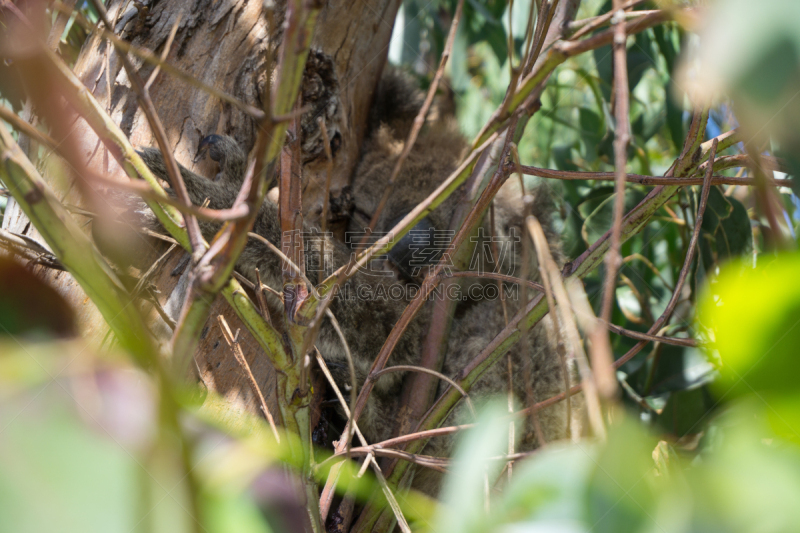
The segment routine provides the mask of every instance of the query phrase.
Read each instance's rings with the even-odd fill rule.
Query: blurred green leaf
[[[638,33],[635,37],[633,45],[629,47],[626,57],[629,91],[633,92],[641,80],[646,71],[655,66],[655,61],[654,57],[655,53],[649,31]]]
[[[596,458],[594,471],[589,481],[586,496],[586,519],[593,531],[602,532],[636,531],[647,530],[644,526],[653,522],[652,518],[655,499],[652,482],[654,464],[652,457],[652,451],[656,444],[655,440],[645,435],[633,421],[624,420],[610,429],[607,441]]]
[[[800,508],[795,504],[800,498],[800,449],[796,446],[777,439],[767,426],[760,400],[735,407],[720,420],[724,435],[721,443],[697,468],[685,468],[686,482],[674,488],[686,494],[688,488],[691,499],[686,502],[694,507],[692,520],[683,527],[683,531],[722,531],[734,533],[750,533],[756,531],[785,532],[800,530]]]
[[[583,515],[583,501],[585,488],[595,464],[594,460],[597,453],[597,446],[589,443],[579,446],[572,444],[556,444],[551,445],[526,461],[515,466],[513,480],[506,488],[500,500],[493,503],[492,516],[494,523],[516,523],[517,531],[586,531],[580,520]]]
[[[602,117],[590,109],[583,107],[579,109],[579,121],[582,135],[587,146],[588,152],[595,152],[591,149],[599,144],[605,132],[605,125]]]
[[[62,532],[86,532],[129,533],[142,517],[135,512],[138,499],[137,479],[139,466],[133,456],[110,438],[90,430],[67,407],[70,401],[64,390],[54,383],[39,387],[37,392],[5,400],[0,411],[0,427],[4,428],[0,440],[0,532],[33,533],[55,530]],[[171,500],[163,508],[175,502]]]
[[[683,122],[683,112],[682,105],[683,93],[675,83],[676,70],[678,63],[677,59],[680,51],[673,37],[675,33],[679,33],[679,29],[662,26],[656,26],[653,31],[658,48],[665,60],[668,74],[668,80],[665,86],[666,122],[674,150],[681,150],[685,136],[685,130]]]
[[[36,338],[69,337],[77,333],[72,309],[56,290],[17,262],[0,256],[0,335],[24,336],[29,339]]]
[[[676,438],[680,438],[690,434],[697,434],[702,432],[710,420],[710,416],[715,403],[711,396],[706,389],[702,387],[688,390],[680,390],[670,394],[667,401],[657,419],[660,426],[668,433]]]
[[[509,422],[507,418],[507,408],[503,402],[499,401],[487,404],[480,414],[476,425],[465,434],[458,444],[453,457],[452,473],[446,478],[441,495],[442,504],[437,515],[438,531],[484,531],[488,525],[485,512],[486,504],[486,493],[484,489],[487,478],[491,484],[503,466],[502,461],[487,459],[506,453],[508,449]]]
[[[717,384],[718,391],[727,395],[741,396],[755,393],[770,401],[780,398],[798,398],[797,378],[800,368],[800,362],[797,357],[797,348],[800,344],[800,286],[797,282],[800,271],[800,253],[781,254],[774,258],[764,258],[756,268],[752,268],[743,261],[731,262],[723,267],[716,282],[705,291],[698,308],[698,323],[711,331],[711,341],[709,348],[717,352],[721,361],[721,379]],[[800,411],[788,410],[780,414],[796,426],[800,428]]]

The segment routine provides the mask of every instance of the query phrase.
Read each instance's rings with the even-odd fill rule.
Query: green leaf
[[[614,196],[616,196],[612,194],[607,196],[585,220],[582,230],[582,236],[587,244],[593,243],[605,234],[613,226]],[[626,188],[625,193],[625,212],[629,211],[639,203],[646,196],[640,190],[636,189]]]
[[[450,77],[453,88],[457,91],[465,91],[469,87],[470,81],[470,77],[467,68],[468,45],[467,38],[467,31],[465,25],[461,24],[457,30],[453,43],[451,55],[452,59],[450,63]]]
[[[711,188],[702,226],[705,238],[702,243],[703,258],[706,269],[712,265],[729,258],[744,254],[752,249],[752,233],[750,220],[747,211],[741,203],[734,198],[725,196],[719,187],[715,186]]]
[[[710,188],[707,206],[703,216],[702,227],[705,231],[713,235],[719,226],[722,220],[728,218],[733,210],[733,206],[727,197],[725,197],[719,186],[714,186]]]
[[[721,363],[721,379],[716,382],[718,392],[735,397],[756,394],[768,401],[790,425],[800,430],[800,413],[794,405],[784,411],[776,404],[779,399],[788,405],[798,401],[797,377],[800,373],[800,360],[797,355],[800,344],[800,285],[796,282],[800,274],[800,253],[782,254],[771,260],[763,256],[762,262],[755,268],[748,267],[748,261],[730,262],[722,268],[716,283],[707,288],[698,306],[698,323],[711,332],[709,348],[717,352]]]
[[[715,531],[737,533],[750,533],[756,531],[790,532],[800,530],[800,508],[795,504],[800,498],[800,451],[797,446],[777,438],[767,425],[762,401],[756,400],[734,408],[724,415],[719,422],[723,435],[719,446],[694,468],[685,468],[686,482],[673,488],[692,499],[686,501],[693,509],[692,525],[683,531]]]
[[[488,525],[485,512],[485,482],[487,475],[490,485],[504,465],[501,461],[488,459],[507,452],[509,427],[508,412],[504,402],[499,401],[487,404],[481,413],[475,427],[467,432],[457,446],[453,459],[453,468],[445,481],[441,496],[442,503],[437,516],[438,531],[485,531]]]
[[[685,131],[683,121],[683,110],[682,105],[683,93],[673,80],[676,75],[677,59],[680,51],[669,34],[680,31],[676,29],[671,30],[660,25],[653,28],[655,39],[659,49],[666,62],[669,76],[669,80],[665,86],[666,116],[666,121],[672,143],[675,150],[681,150],[685,136]]]
[[[728,197],[728,201],[732,204],[733,210],[727,218],[721,221],[720,225],[715,235],[717,251],[719,260],[742,255],[752,250],[753,246],[753,240],[751,224],[746,208],[736,199],[732,197]]]
[[[573,171],[578,170],[578,167],[573,163],[572,154],[573,145],[559,145],[552,148],[552,152],[555,165],[557,169]]]
[[[570,445],[554,442],[529,459],[514,466],[514,478],[506,488],[500,500],[494,503],[492,509],[492,524],[515,523],[520,524],[520,531],[539,531],[538,527],[545,531],[549,524],[561,524],[563,528],[555,531],[577,532],[586,530],[578,519],[584,514],[583,502],[586,485],[595,465],[594,459],[598,451],[596,445],[587,443]]]
[[[639,83],[647,70],[655,66],[653,58],[654,52],[652,42],[648,31],[637,34],[634,43],[628,50],[626,55],[626,59],[628,75],[628,81],[629,91],[633,92],[636,87]]]
[[[599,533],[617,533],[621,531],[641,531],[654,526],[654,510],[656,496],[652,486],[653,466],[652,452],[657,442],[643,433],[640,427],[634,421],[624,420],[610,429],[607,441],[595,461],[596,466],[588,484],[586,496],[586,523],[592,527],[591,531]]]
[[[584,200],[578,207],[579,212],[584,218],[588,218],[591,214],[595,212],[602,203],[607,201],[610,196],[614,193],[614,185],[601,185],[592,189],[586,196]]]
[[[604,98],[607,102],[611,100],[611,90],[613,86],[613,61],[612,48],[609,44],[593,50],[593,54],[598,75],[601,81],[600,88]]]
[[[602,117],[590,109],[583,107],[579,108],[579,121],[581,129],[581,133],[585,140],[592,146],[598,143],[602,137],[605,130],[605,124]]]
[[[670,394],[666,404],[657,419],[660,426],[667,432],[677,438],[687,435],[700,433],[706,429],[706,425],[710,420],[710,414],[716,402],[704,387],[694,389],[674,392]]]
[[[73,402],[61,385],[47,384],[37,391],[4,400],[0,413],[0,427],[4,428],[0,444],[0,513],[3,531],[28,532],[54,531],[82,533],[87,532],[130,533],[143,516],[135,514],[138,497],[136,483],[139,467],[131,454],[109,437],[86,427],[69,407]],[[162,512],[175,507],[173,499],[160,508]]]

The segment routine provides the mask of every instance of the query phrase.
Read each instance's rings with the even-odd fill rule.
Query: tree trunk
[[[210,86],[256,108],[262,108],[261,97],[267,85],[269,56],[274,56],[281,37],[283,13],[276,13],[272,28],[261,0],[196,0],[192,2],[142,2],[150,8],[138,9],[132,1],[112,1],[107,9],[116,34],[137,47],[161,53],[174,25],[178,23],[177,33],[167,55],[168,62]],[[386,60],[393,23],[399,4],[399,0],[340,0],[327,3],[320,13],[312,45],[335,59],[340,86],[343,120],[341,147],[335,160],[331,191],[334,198],[348,183],[358,157],[372,94]],[[207,159],[193,164],[199,140],[212,133],[233,135],[249,151],[256,137],[256,123],[246,112],[162,71],[149,90],[176,159],[187,168],[206,176],[214,176],[214,163]],[[273,408],[274,373],[267,358],[220,295],[215,302],[196,357],[203,382],[236,410],[259,411],[257,398],[222,335],[216,320],[218,313],[225,316],[233,331],[241,329],[240,340],[246,359],[269,404]],[[118,56],[111,45],[96,33],[88,37],[73,70],[137,147],[156,145]],[[43,272],[76,309],[83,337],[101,343],[109,330],[101,316],[71,276],[63,272]],[[115,179],[128,179],[86,123],[78,119],[71,131],[90,169]],[[187,254],[177,248],[166,257],[152,279],[160,292],[159,301],[167,312],[177,319],[182,302],[181,291],[174,290],[183,278],[175,271]],[[303,176],[305,211],[321,212],[324,179]],[[18,209],[10,201],[2,228],[39,237]],[[65,203],[79,206],[83,203],[75,189],[61,188]],[[153,70],[153,66],[131,57],[145,80]],[[167,250],[166,246],[153,245],[148,260],[152,263]],[[279,2],[275,12],[281,11],[285,2]],[[167,340],[171,330],[162,327]]]

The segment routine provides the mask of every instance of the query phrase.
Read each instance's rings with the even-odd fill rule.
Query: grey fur
[[[349,230],[361,230],[374,212],[421,101],[420,95],[402,76],[389,71],[381,82],[370,117],[371,125],[352,184],[354,209]],[[400,279],[376,260],[371,272],[360,272],[348,280],[330,307],[342,326],[354,360],[359,388],[363,384],[372,363],[407,304],[407,299],[355,297],[365,293],[389,295],[392,287],[405,287],[409,279]],[[467,145],[452,123],[444,120],[426,125],[404,165],[376,230],[388,231],[397,220],[430,194],[456,167]],[[520,405],[531,399],[539,402],[564,390],[562,367],[554,344],[546,332],[552,325],[543,323],[529,331],[524,340],[510,349],[514,393]],[[453,321],[443,372],[455,377],[505,326],[500,299],[495,298],[460,302]],[[245,153],[231,138],[223,138],[212,147],[220,152],[220,178],[212,181],[180,167],[192,201],[200,206],[207,198],[212,209],[230,208],[242,182],[245,166]],[[358,425],[371,444],[392,437],[404,373],[390,373],[379,379]],[[521,243],[523,219],[519,194],[504,187],[496,199],[496,231],[502,239],[500,246],[513,246],[500,271],[519,276],[522,271]],[[277,290],[281,290],[281,261],[261,243],[252,239],[237,262],[236,269],[253,281],[257,267],[264,282]],[[430,306],[425,306],[413,321],[392,354],[389,365],[417,365],[430,316]],[[322,326],[317,344],[341,387],[350,383],[343,347],[327,320]],[[506,394],[508,374],[505,358],[483,375],[470,393],[477,405],[494,394]],[[547,441],[566,438],[566,407],[563,402],[537,413],[543,434]],[[277,205],[267,200],[261,207],[252,230],[279,247],[281,239]],[[317,116],[323,116],[330,131],[337,131],[338,94],[315,85],[314,94],[324,95],[313,103]],[[427,224],[445,230],[463,193],[461,188],[428,216]],[[549,220],[554,209],[545,194],[539,196],[533,212],[543,224],[558,261],[562,258]],[[312,120],[303,120],[304,162],[317,158],[321,150]],[[343,243],[326,236],[326,250],[332,251],[332,263],[326,267],[336,268],[347,263],[353,250]],[[148,147],[141,152],[146,163],[160,178],[168,180],[161,153]],[[420,472],[414,486],[435,494],[440,477],[429,470]],[[436,455],[450,454],[453,438],[432,439],[424,453]],[[517,450],[530,450],[537,444],[531,424],[525,423]],[[470,417],[462,402],[444,424],[468,422]],[[305,256],[309,271],[322,264],[318,254],[319,246],[310,246]],[[210,239],[219,226],[207,222],[200,225],[206,239]],[[539,277],[535,257],[527,267],[531,280]],[[463,284],[496,285],[496,281],[484,279],[464,280]],[[521,302],[508,300],[509,318],[521,308]],[[486,249],[489,223],[476,248]],[[335,79],[334,75],[313,77],[314,82]],[[481,266],[491,271],[494,265],[483,260]],[[447,388],[445,382],[439,388],[439,395]]]

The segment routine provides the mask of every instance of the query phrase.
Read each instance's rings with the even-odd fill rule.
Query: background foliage
[[[800,258],[796,251],[800,201],[787,187],[777,191],[786,235],[775,235],[752,187],[714,186],[710,194],[696,260],[667,334],[698,339],[702,348],[652,344],[616,372],[623,391],[606,441],[548,445],[514,468],[513,480],[485,506],[484,474],[497,477],[504,463],[490,460],[508,450],[500,408],[486,411],[477,427],[465,434],[443,494],[443,504],[409,500],[402,502],[414,527],[444,531],[797,531],[800,527],[800,390],[796,387],[800,338]],[[0,369],[0,531],[41,531],[57,522],[61,531],[176,531],[190,528],[191,490],[200,491],[208,531],[284,531],[299,528],[303,504],[278,464],[292,461],[259,420],[223,420],[183,404],[195,447],[196,485],[186,485],[176,464],[184,461],[162,414],[156,412],[152,382],[117,354],[91,354],[77,341],[53,341],[61,314],[57,298],[42,287],[36,301],[53,301],[54,313],[38,312],[38,325],[19,319],[30,302],[8,289],[0,290],[0,326],[5,330]],[[662,176],[680,153],[694,104],[713,98],[707,139],[738,126],[763,155],[781,155],[794,173],[799,169],[800,7],[792,0],[767,0],[757,9],[744,0],[731,0],[711,7],[699,36],[689,26],[670,21],[629,39],[627,55],[632,126],[628,173]],[[613,171],[614,108],[611,46],[567,60],[551,78],[518,149],[522,164],[564,170]],[[502,101],[510,79],[509,54],[519,59],[531,0],[517,0],[511,9],[502,1],[467,0],[441,97],[454,97],[459,125],[472,139]],[[612,323],[645,333],[668,304],[687,251],[699,200],[699,187],[685,187],[622,250],[623,260]],[[456,1],[406,0],[398,17],[389,60],[417,75],[423,89],[434,76]],[[613,183],[598,181],[560,181],[526,178],[528,187],[550,187],[558,204],[565,256],[575,258],[612,226]],[[17,112],[24,107],[24,94],[7,65],[0,65],[0,96]],[[70,23],[62,39],[60,55],[73,62],[86,34]],[[0,267],[0,285],[39,287],[5,262]],[[599,310],[604,274],[601,268],[584,280],[592,304]],[[610,2],[584,0],[578,19],[610,11]],[[625,200],[627,211],[643,199],[650,187],[628,185]],[[637,341],[614,335],[611,347],[618,358]],[[138,524],[133,518],[147,502],[156,503]],[[741,142],[719,156],[746,153]],[[73,394],[89,400],[92,411],[71,400]],[[747,170],[727,169],[723,175],[747,175]],[[637,10],[667,5],[644,3]],[[81,363],[61,374],[73,360]]]

